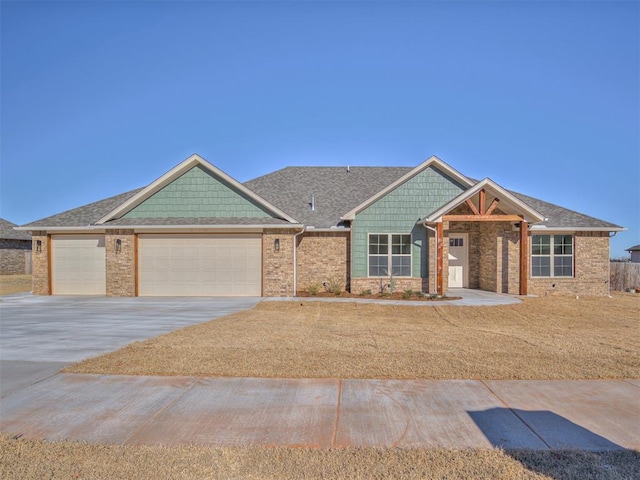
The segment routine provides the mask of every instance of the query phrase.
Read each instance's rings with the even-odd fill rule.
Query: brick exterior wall
[[[335,279],[343,285],[343,290],[349,289],[349,277],[350,237],[349,232],[306,232],[298,237],[297,256],[297,291],[308,291],[310,285],[316,284],[321,290],[323,284]]]
[[[368,277],[366,278],[355,278],[351,279],[351,293],[358,294],[370,289],[373,294],[380,293],[381,287],[390,284],[390,277]],[[401,292],[406,290],[421,291],[425,291],[426,283],[426,279],[418,277],[395,277],[395,292]],[[389,291],[388,287],[383,291],[387,292]]]
[[[105,235],[106,275],[106,296],[132,297],[136,295],[136,238],[132,230],[110,230]],[[116,252],[116,239],[121,240],[121,248],[120,252]]]
[[[33,293],[40,295],[51,295],[50,274],[50,263],[49,259],[50,243],[50,236],[46,236],[46,232],[34,231],[32,234],[32,271]],[[36,245],[38,240],[42,241],[41,252],[36,252]]]
[[[294,231],[287,229],[267,229],[263,235],[262,255],[263,267],[263,284],[262,286],[263,296],[293,296],[293,277],[294,273],[293,262],[293,251]],[[274,248],[274,241],[279,238],[280,247],[277,253]]]
[[[609,239],[608,232],[575,232],[574,237],[574,278],[552,278],[530,277],[528,286],[529,293],[539,295],[584,295],[603,296],[609,294]]]
[[[32,244],[31,240],[5,239],[0,239],[0,275],[12,275],[30,273],[26,271],[27,264],[27,255],[30,255]]]

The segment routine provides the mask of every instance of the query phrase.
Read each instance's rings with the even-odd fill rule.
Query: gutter
[[[304,234],[305,228],[303,225],[301,231],[293,236],[293,293],[293,297],[296,297],[297,289],[297,239],[299,235]]]
[[[438,233],[436,228],[428,226],[425,221],[422,223],[425,228],[434,232],[435,236],[435,248],[436,250],[434,258],[435,260],[434,291],[437,295],[438,275],[438,256],[437,252],[438,244]],[[427,235],[427,249],[428,247],[428,233]]]

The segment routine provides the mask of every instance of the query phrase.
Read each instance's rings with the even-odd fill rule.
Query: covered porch
[[[507,294],[527,295],[529,274],[529,225],[543,220],[543,216],[491,180],[487,178],[457,197],[437,211],[423,219],[423,224],[433,233],[430,237],[430,261],[429,270],[430,284],[435,286],[434,290],[441,295],[451,288],[467,288]]]

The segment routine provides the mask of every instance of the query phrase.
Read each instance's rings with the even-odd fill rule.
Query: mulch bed
[[[312,294],[307,291],[298,291],[295,296],[299,297],[312,298],[312,297],[325,298],[343,298],[366,299],[384,300],[417,301],[442,301],[457,300],[461,298],[456,296],[440,296],[429,294],[422,294],[415,292],[410,293],[406,292],[381,293],[359,294],[342,291],[340,294],[335,294],[331,292],[323,291],[316,294]]]

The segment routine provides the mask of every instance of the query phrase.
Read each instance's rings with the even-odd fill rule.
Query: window
[[[411,234],[369,234],[369,250],[368,254],[369,262],[369,276],[411,276]]]
[[[464,239],[462,238],[450,238],[449,241],[449,246],[452,247],[463,247],[464,245]]]
[[[573,235],[532,235],[532,250],[531,265],[533,277],[573,277]]]

